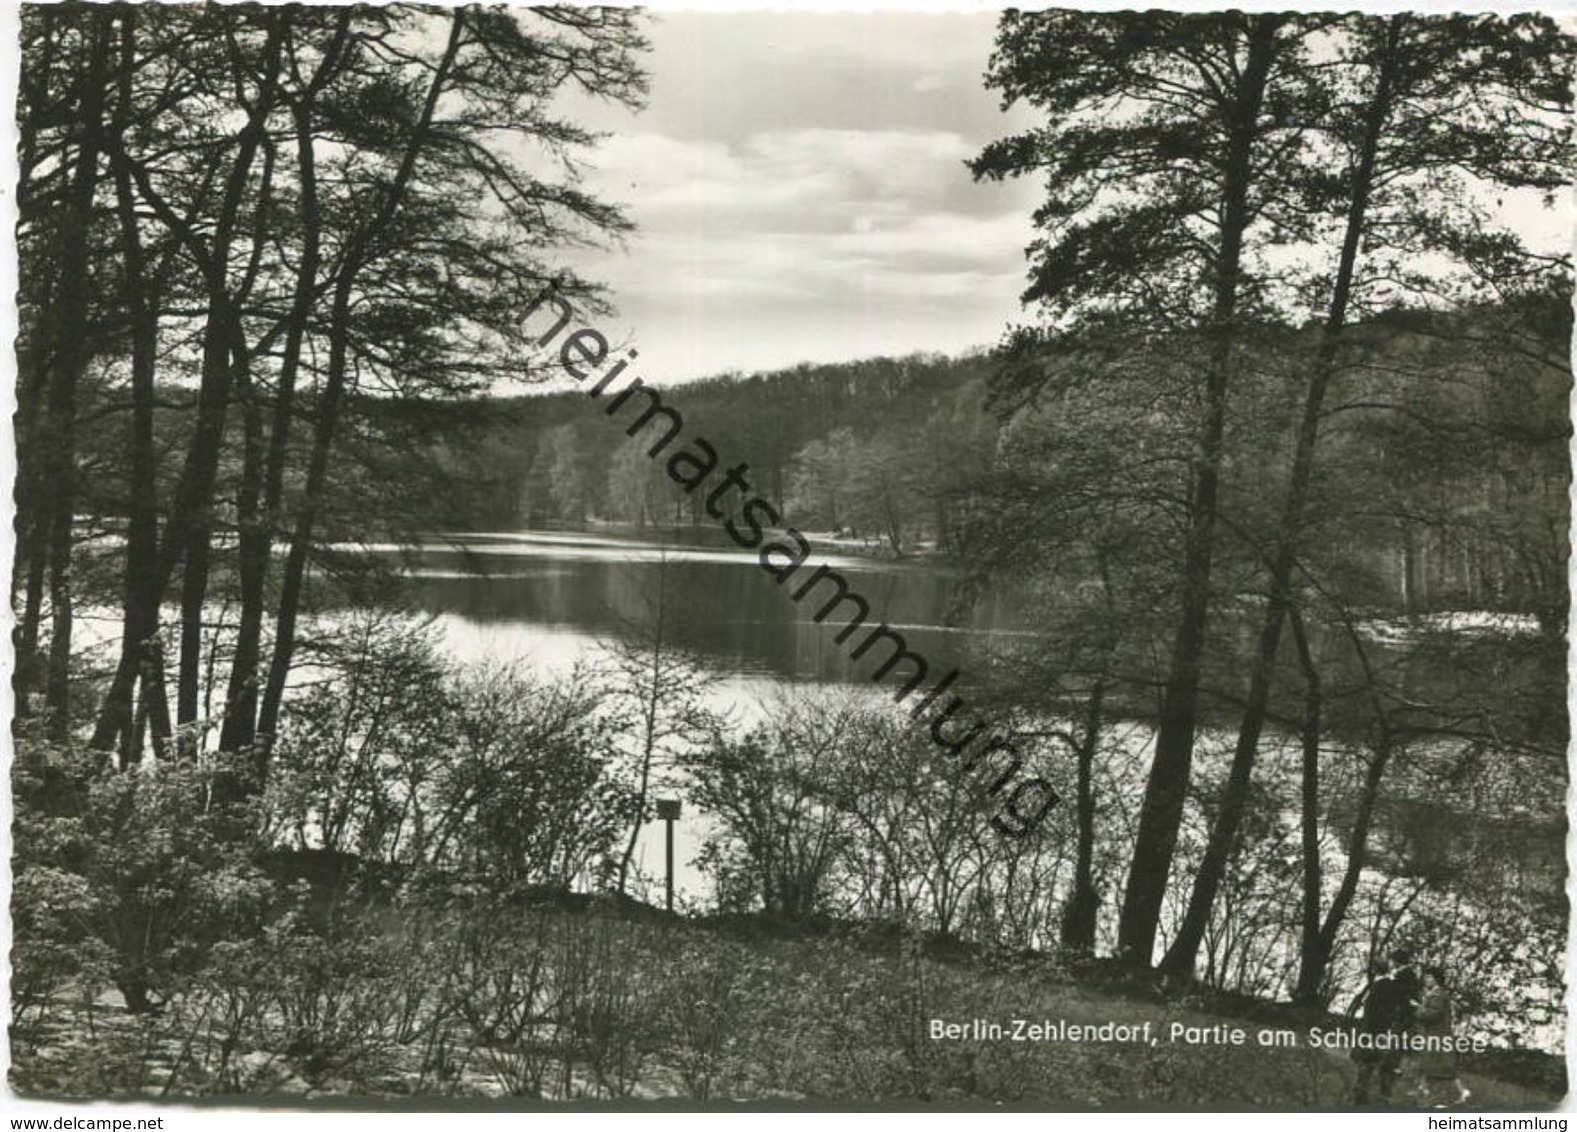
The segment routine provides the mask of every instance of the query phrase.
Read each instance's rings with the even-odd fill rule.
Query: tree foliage
[[[1026,12],[1004,13],[986,84],[1045,115],[1043,124],[989,146],[970,165],[977,177],[1044,176],[1026,300],[1042,327],[1019,335],[1019,360],[1004,373],[1010,389],[1063,388],[1071,358],[1120,352],[1168,349],[1185,369],[1179,456],[1161,496],[1184,501],[1173,546],[1175,621],[1157,720],[1156,748],[1123,905],[1121,949],[1132,964],[1150,963],[1191,777],[1211,628],[1236,590],[1259,588],[1265,601],[1230,775],[1182,929],[1163,965],[1189,976],[1246,811],[1285,623],[1326,581],[1309,568],[1330,523],[1316,462],[1332,382],[1363,364],[1342,348],[1350,319],[1404,306],[1526,301],[1567,278],[1565,258],[1530,250],[1494,217],[1490,201],[1515,191],[1547,194],[1570,177],[1565,108],[1573,53],[1570,38],[1546,18]],[[1234,466],[1273,467],[1260,436],[1281,434],[1288,472],[1276,476],[1280,513],[1230,498]],[[1284,365],[1303,374],[1287,384],[1304,412],[1289,424],[1259,401],[1259,375]],[[1266,328],[1311,323],[1324,330],[1313,351],[1266,356]],[[1071,527],[1086,553],[1100,559],[1106,523]],[[1163,377],[1136,402],[1148,409],[1174,387]],[[1091,468],[1085,483],[1104,491],[1124,481]],[[1242,558],[1222,580],[1223,554],[1240,538]],[[1311,873],[1309,948],[1320,894]]]

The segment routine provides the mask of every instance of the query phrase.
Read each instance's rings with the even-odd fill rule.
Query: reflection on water
[[[864,682],[881,656],[850,661],[851,642],[837,643],[838,623],[815,623],[816,593],[797,604],[787,595],[801,580],[779,586],[755,556],[727,544],[686,545],[604,533],[522,532],[465,535],[463,539],[411,549],[376,547],[375,552],[401,556],[418,607],[433,614],[447,653],[463,661],[519,663],[541,675],[568,675],[578,664],[596,660],[604,644],[652,624],[660,590],[667,594],[666,630],[676,644],[699,655],[718,675],[706,688],[705,706],[747,727],[795,683],[855,683],[874,698],[886,694]],[[1019,628],[993,621],[991,607],[956,619],[957,581],[945,572],[913,564],[817,552],[799,575],[804,579],[820,564],[837,569],[871,605],[870,623],[888,622],[938,671],[962,662],[971,646],[994,634]],[[706,899],[709,889],[693,863],[707,831],[705,818],[689,806],[676,828],[676,887],[679,898]],[[650,876],[660,877],[664,855],[661,822],[646,825],[637,842],[636,865]]]
[[[420,608],[476,626],[475,634],[447,628],[460,656],[491,654],[528,659],[557,669],[591,645],[651,623],[660,587],[669,595],[666,622],[677,644],[702,656],[723,672],[779,679],[848,682],[863,680],[886,650],[876,650],[857,664],[848,655],[857,638],[838,644],[839,622],[817,623],[811,618],[833,588],[826,583],[797,603],[788,595],[821,564],[837,569],[870,605],[870,624],[885,622],[901,631],[910,648],[924,655],[934,671],[963,663],[972,646],[995,633],[1022,631],[1024,627],[1002,623],[990,606],[960,613],[958,580],[945,572],[911,564],[818,553],[783,585],[760,566],[756,554],[723,547],[678,546],[615,536],[523,533],[465,536],[464,543],[422,546],[404,556]]]
[[[760,565],[756,553],[740,550],[721,532],[704,528],[649,534],[613,530],[470,533],[414,548],[375,548],[408,574],[416,607],[441,617],[455,656],[522,660],[547,671],[564,671],[611,640],[653,625],[660,592],[665,594],[665,634],[718,674],[723,687],[766,689],[789,681],[864,685],[891,652],[883,645],[856,662],[849,655],[865,633],[837,641],[848,607],[840,606],[824,624],[812,620],[835,588],[824,582],[796,603],[790,595],[823,564],[837,570],[869,605],[868,625],[885,623],[902,634],[908,647],[925,658],[933,679],[956,666],[963,671],[958,690],[983,671],[985,656],[1039,635],[1025,603],[1005,590],[966,601],[962,577],[937,565],[844,555],[833,540],[811,537],[813,555],[782,585]],[[1527,632],[1519,622],[1506,632],[1485,632],[1481,615],[1452,615],[1479,627],[1458,633],[1450,647],[1418,648],[1414,638],[1424,624],[1368,623],[1370,662],[1394,671],[1409,696],[1423,702],[1453,702],[1464,687],[1524,688],[1533,680],[1541,657],[1510,645]],[[1207,658],[1225,682],[1235,680],[1257,644],[1259,608],[1223,609],[1212,621],[1213,655]],[[1349,648],[1322,649],[1326,631],[1312,623],[1309,630],[1332,687],[1360,687],[1365,678]],[[1207,727],[1236,724],[1232,703],[1210,701],[1200,707]]]
[[[855,663],[835,637],[842,623],[817,624],[811,617],[825,598],[820,591],[797,604],[788,595],[822,563],[837,569],[870,604],[870,622],[897,627],[937,676],[953,666],[980,671],[981,654],[992,644],[1034,632],[1021,603],[1000,595],[971,607],[963,601],[960,580],[942,568],[817,552],[788,585],[778,585],[751,554],[699,532],[686,532],[665,543],[615,532],[482,533],[401,553],[417,606],[433,614],[450,654],[463,660],[517,662],[546,675],[567,674],[580,662],[595,660],[602,645],[651,623],[659,592],[667,593],[667,631],[673,641],[695,653],[718,675],[707,686],[706,705],[746,726],[792,684],[846,683],[876,700],[890,691],[867,681],[887,650]],[[1502,879],[1537,894],[1564,884],[1563,840],[1547,819],[1466,812],[1431,796],[1413,797],[1399,768],[1375,813],[1368,876],[1386,886],[1445,854],[1449,872],[1478,877],[1495,860],[1518,863],[1519,877]],[[1467,634],[1445,651],[1413,648],[1409,630],[1369,633],[1373,662],[1400,665],[1405,686],[1423,701],[1443,700],[1466,680],[1504,689],[1526,684],[1530,659],[1479,634]],[[706,818],[688,805],[676,831],[677,885],[681,898],[708,899],[708,887],[693,863],[707,829]],[[1102,763],[1107,776],[1126,764],[1127,781],[1107,788],[1137,800],[1149,754],[1149,729],[1137,724],[1117,752]],[[1224,773],[1233,715],[1229,706],[1202,730],[1197,774],[1218,780]],[[1224,611],[1213,626],[1223,665],[1254,648],[1257,609],[1240,616]],[[663,858],[661,822],[647,824],[637,844],[638,863],[647,876],[660,877]],[[1269,773],[1281,745],[1267,739],[1260,780],[1295,781],[1296,767]],[[1359,677],[1332,664],[1332,686],[1357,685]],[[1345,839],[1345,816],[1339,805],[1328,817],[1334,834]],[[1426,843],[1418,831],[1450,831],[1443,848]],[[1332,732],[1329,755],[1340,764],[1341,739]],[[1296,831],[1297,813],[1280,814],[1285,831]],[[1334,877],[1342,866],[1339,852],[1328,862]],[[1527,1036],[1537,1044],[1550,1038],[1541,1030]]]

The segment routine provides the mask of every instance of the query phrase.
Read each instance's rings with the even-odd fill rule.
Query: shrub
[[[130,1012],[145,1013],[201,967],[211,946],[225,938],[246,938],[260,928],[273,889],[269,880],[254,864],[247,808],[215,801],[214,787],[228,767],[220,762],[147,763],[117,774],[95,756],[22,741],[18,741],[18,778],[39,785],[37,792],[19,788],[16,848],[17,941],[26,984],[36,996],[44,985],[70,977],[93,981],[96,972],[85,963],[70,964],[63,951],[93,941],[84,956],[102,952],[108,963],[102,974],[120,990]]]

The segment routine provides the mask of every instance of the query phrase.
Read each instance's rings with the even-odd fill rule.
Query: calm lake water
[[[966,665],[969,656],[993,639],[1024,632],[1000,602],[964,610],[960,578],[934,566],[880,559],[808,535],[813,551],[807,565],[781,586],[761,567],[757,552],[741,550],[720,531],[647,532],[612,530],[470,533],[412,548],[381,548],[399,561],[412,581],[415,606],[435,616],[449,652],[461,660],[519,662],[542,674],[567,674],[577,663],[595,660],[604,645],[654,623],[659,600],[668,603],[664,620],[675,643],[692,652],[718,675],[708,688],[707,706],[747,724],[775,697],[801,685],[848,685],[872,697],[885,696],[868,678],[887,652],[886,648],[853,662],[848,653],[857,637],[841,645],[834,639],[842,622],[816,623],[817,593],[796,604],[788,595],[821,564],[835,569],[871,604],[870,624],[885,621],[927,660],[935,676]],[[705,831],[705,822],[688,809],[676,832],[677,888],[699,899],[708,893],[701,877],[691,865]],[[660,876],[663,858],[660,822],[646,828],[636,850],[647,873]]]
[[[807,565],[781,586],[761,566],[756,552],[737,549],[721,532],[700,532],[662,541],[636,533],[523,532],[467,535],[450,543],[431,543],[405,554],[418,606],[441,617],[459,652],[523,657],[555,669],[594,650],[598,644],[653,623],[661,593],[666,593],[668,624],[676,642],[724,673],[758,684],[806,681],[833,683],[862,682],[869,677],[871,656],[855,663],[835,638],[840,623],[817,624],[812,619],[825,585],[797,604],[788,595],[821,564],[837,570],[871,604],[870,622],[886,621],[935,667],[959,662],[991,636],[1021,631],[1000,607],[963,609],[960,579],[938,568],[859,555],[811,539],[813,554]]]

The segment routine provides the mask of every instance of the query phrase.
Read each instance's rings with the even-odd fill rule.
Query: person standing
[[[1360,1105],[1370,1104],[1376,1093],[1380,1103],[1389,1103],[1400,1071],[1402,1055],[1400,1042],[1411,1012],[1410,983],[1401,977],[1407,971],[1377,960],[1370,967],[1371,979],[1365,994],[1359,1033],[1372,1036],[1390,1048],[1353,1048],[1351,1056],[1358,1066],[1353,1103]],[[1398,953],[1392,952],[1392,964]]]
[[[1397,980],[1403,999],[1403,1004],[1398,1029],[1403,1032],[1411,1029],[1422,991],[1421,978],[1415,963],[1415,954],[1411,948],[1399,947],[1389,952],[1390,968],[1393,977]]]
[[[1465,1102],[1472,1094],[1461,1083],[1458,1074],[1457,1057],[1454,1050],[1423,1050],[1418,1053],[1419,1093],[1424,1103],[1442,1107]],[[1430,966],[1424,973],[1422,990],[1416,1016],[1418,1034],[1423,1037],[1450,1038],[1454,1036],[1454,1012],[1445,970],[1438,966]]]

